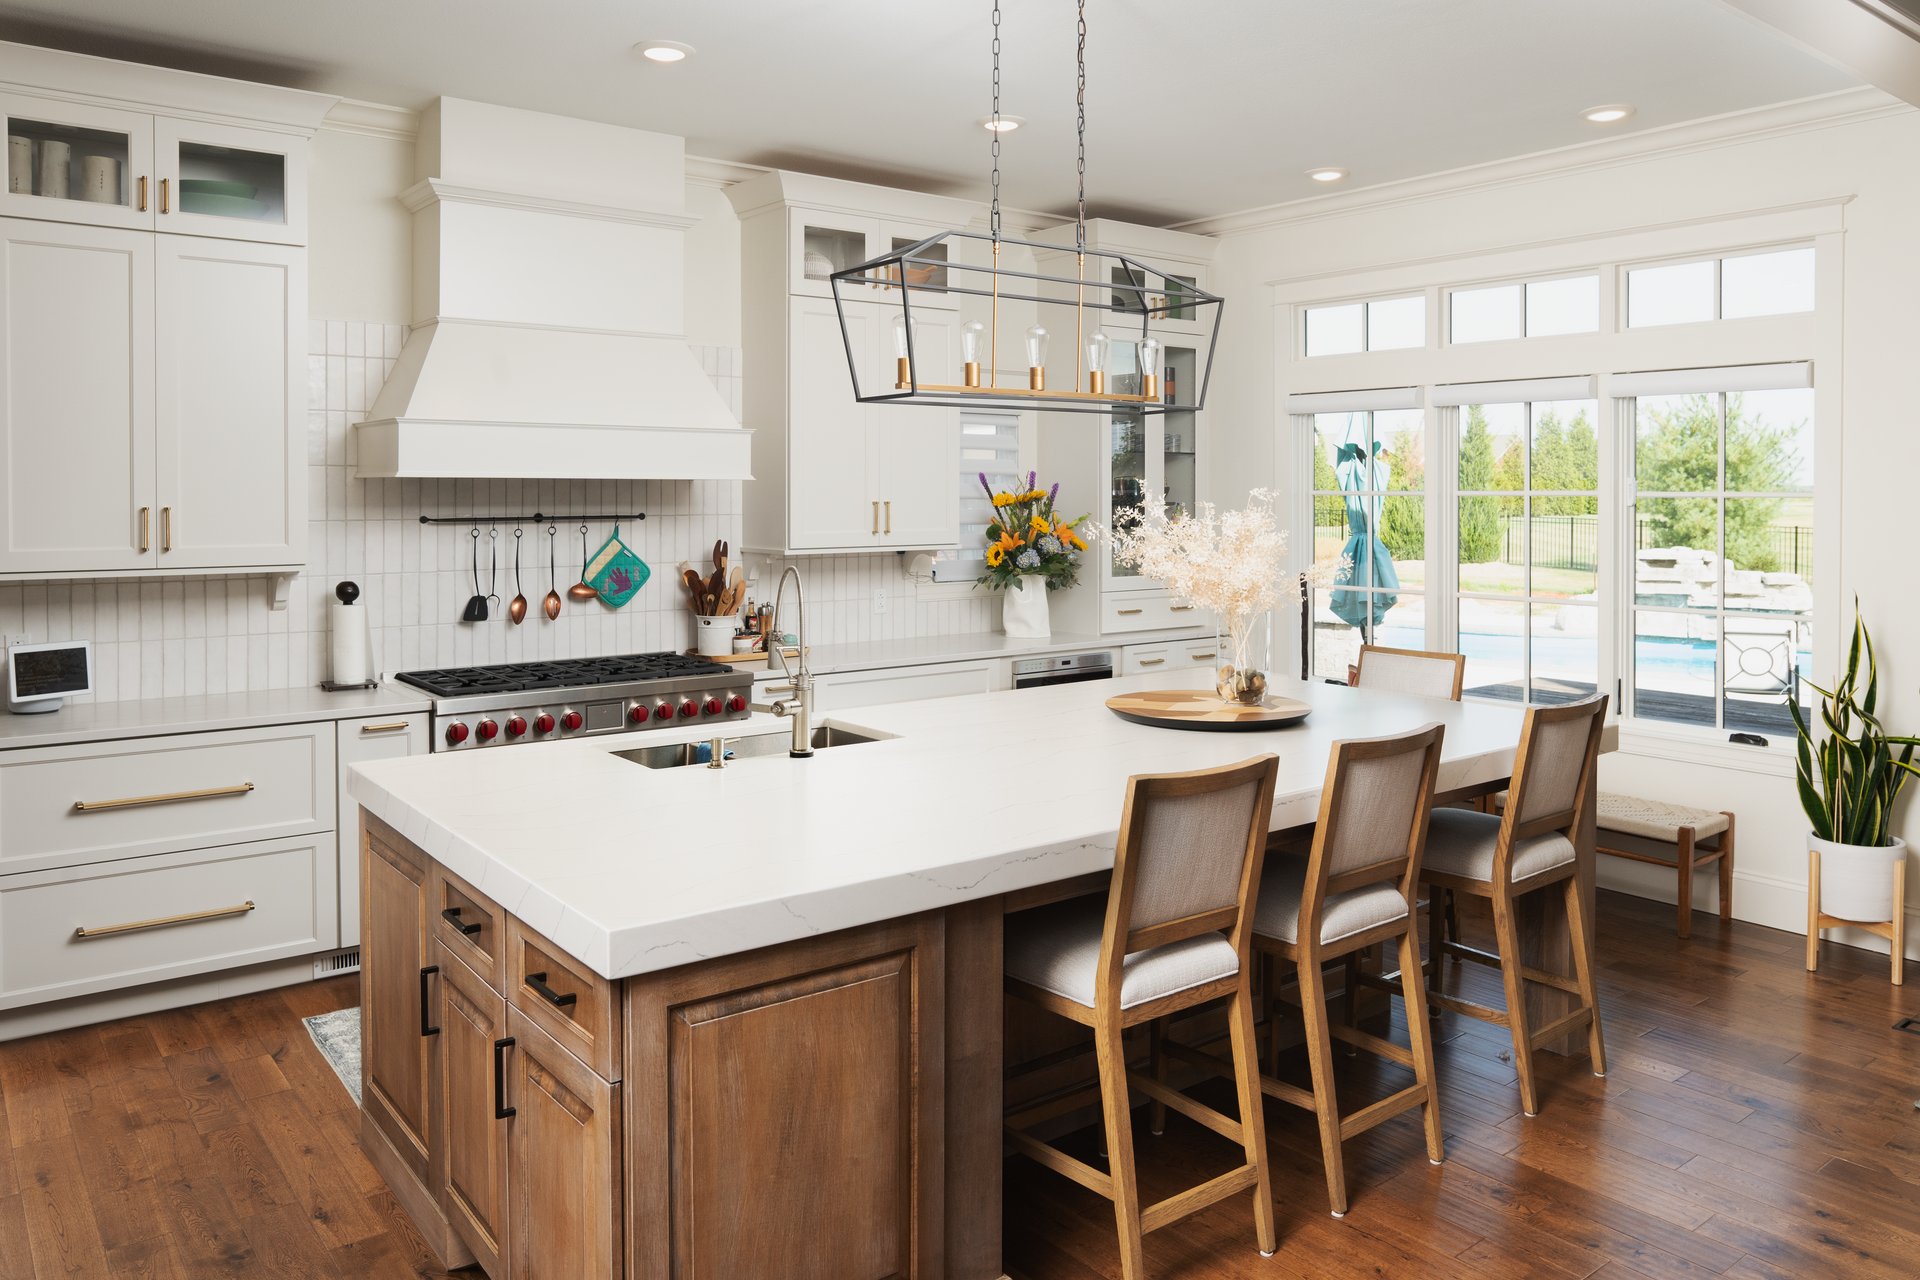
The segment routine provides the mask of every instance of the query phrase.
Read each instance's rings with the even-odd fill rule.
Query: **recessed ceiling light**
[[[1635,107],[1625,104],[1608,104],[1587,109],[1579,113],[1580,118],[1590,123],[1599,124],[1611,124],[1626,119],[1635,113]]]
[[[683,60],[695,52],[694,47],[681,42],[665,40],[648,40],[635,45],[633,51],[650,60],[665,63],[677,62]]]
[[[1306,171],[1306,176],[1315,181],[1325,183],[1336,182],[1348,176],[1348,172],[1345,168],[1331,167],[1319,167]]]
[[[1023,117],[1002,113],[998,118],[997,124],[993,116],[982,117],[975,122],[978,126],[990,131],[1011,132],[1023,126],[1026,122]]]

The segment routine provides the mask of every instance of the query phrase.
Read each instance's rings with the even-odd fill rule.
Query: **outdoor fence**
[[[1599,534],[1597,515],[1543,516],[1502,515],[1500,561],[1516,565],[1525,564],[1530,522],[1534,568],[1597,572],[1599,565]],[[1777,559],[1777,571],[1798,574],[1810,580],[1813,572],[1813,528],[1807,525],[1775,524],[1768,526],[1764,534]],[[1650,518],[1636,521],[1636,550],[1665,545]],[[1350,533],[1344,521],[1338,524],[1316,525],[1314,532],[1317,545],[1345,542]]]

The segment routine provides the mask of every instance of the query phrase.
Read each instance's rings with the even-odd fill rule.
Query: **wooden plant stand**
[[[1842,919],[1824,914],[1821,910],[1821,856],[1817,849],[1809,852],[1809,905],[1806,968],[1810,973],[1816,970],[1820,932],[1824,928],[1857,927],[1888,939],[1890,943],[1892,985],[1903,985],[1905,937],[1905,890],[1906,868],[1904,860],[1893,863],[1893,920],[1885,922],[1867,922]]]

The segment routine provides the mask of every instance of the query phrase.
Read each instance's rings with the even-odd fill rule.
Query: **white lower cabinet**
[[[989,659],[977,661],[833,673],[815,677],[815,712],[829,712],[882,704],[987,692],[1003,687],[1001,661]]]
[[[1151,644],[1129,645],[1122,649],[1121,674],[1130,675],[1198,667],[1213,668],[1219,665],[1219,646],[1212,638],[1205,638],[1200,640]]]
[[[349,793],[349,766],[366,761],[426,754],[429,750],[427,712],[337,721],[338,799],[337,829],[341,848],[338,871],[339,933],[337,946],[350,947],[360,944],[359,835],[359,806]]]
[[[335,903],[335,834],[331,832],[0,877],[0,1010],[226,968],[298,956],[328,948],[337,930]]]

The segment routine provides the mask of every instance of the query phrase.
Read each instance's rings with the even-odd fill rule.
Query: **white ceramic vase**
[[[1880,847],[1850,845],[1823,840],[1809,833],[1807,837],[1808,850],[1820,853],[1820,909],[1823,914],[1845,920],[1880,924],[1894,919],[1894,865],[1906,860],[1906,842],[1896,837],[1891,845]]]
[[[1003,629],[1007,636],[1017,638],[1046,638],[1050,636],[1050,623],[1046,575],[1020,575],[1017,583],[1004,592]]]

